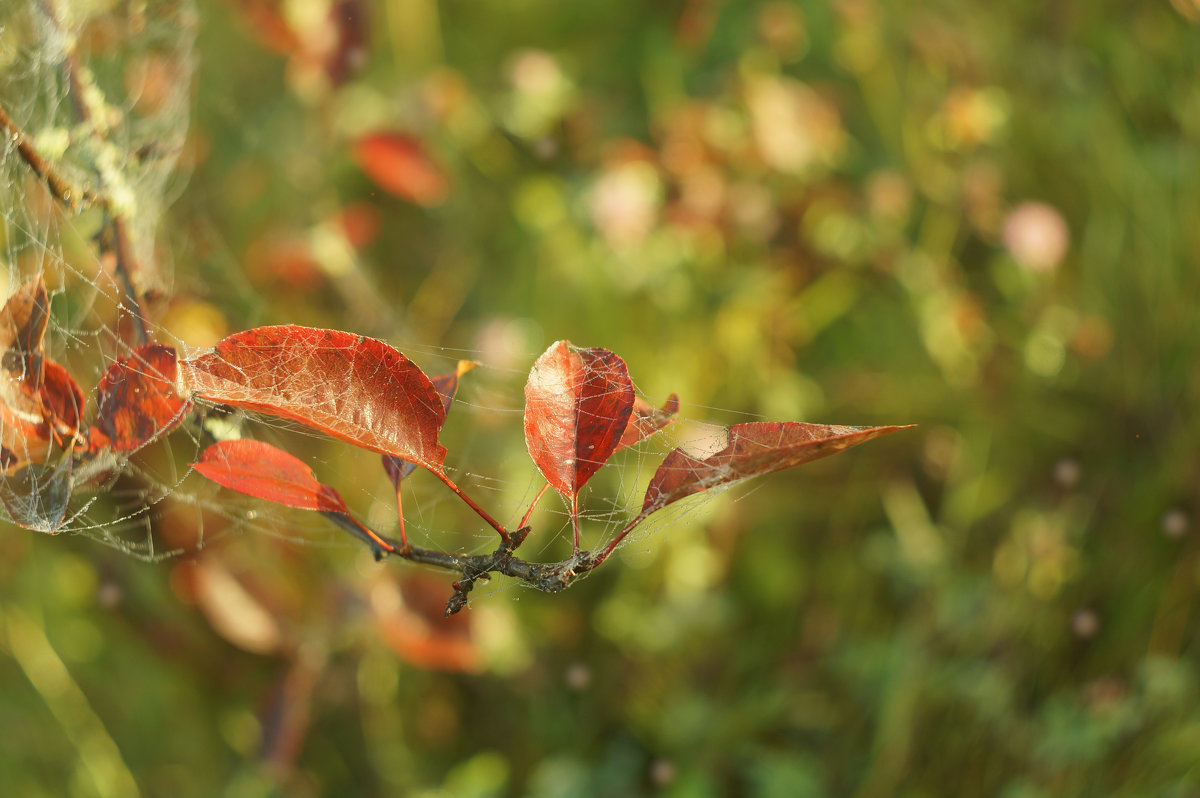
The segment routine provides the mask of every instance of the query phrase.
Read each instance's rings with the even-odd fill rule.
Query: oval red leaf
[[[218,442],[208,447],[193,467],[205,477],[225,487],[248,495],[294,508],[339,513],[349,513],[345,503],[334,489],[319,482],[312,471],[303,461],[267,443],[245,439]]]
[[[339,331],[285,325],[253,329],[223,339],[211,352],[180,363],[184,379],[196,395],[217,402],[294,420],[348,442],[379,453],[399,456],[439,473],[446,454],[437,437],[445,417],[444,403],[429,378],[405,356],[381,341]]]
[[[762,422],[735,425],[727,428],[727,446],[704,459],[697,459],[678,449],[673,450],[655,472],[647,489],[640,518],[685,497],[763,474],[785,469],[832,455],[877,437],[912,426],[859,427],[811,424],[795,422]]]
[[[92,451],[108,448],[118,451],[134,451],[172,430],[186,417],[192,406],[191,400],[182,395],[177,380],[179,370],[175,349],[159,344],[148,344],[137,348],[127,357],[114,362],[104,373],[97,388],[98,417],[89,435]]]
[[[449,182],[441,168],[436,165],[419,139],[407,134],[388,132],[378,132],[361,137],[354,145],[354,156],[361,169],[376,185],[395,196],[426,207],[438,205],[444,201],[449,191]]]
[[[46,359],[43,364],[43,381],[39,395],[42,406],[43,416],[50,432],[55,436],[61,445],[65,445],[75,438],[79,430],[84,402],[82,390],[66,370],[56,362]]]
[[[634,403],[634,393],[625,362],[610,350],[598,348],[580,349],[558,340],[533,365],[525,390],[526,402],[524,425],[527,447],[537,467],[550,484],[562,494],[573,498],[586,482],[616,451],[628,424]]]

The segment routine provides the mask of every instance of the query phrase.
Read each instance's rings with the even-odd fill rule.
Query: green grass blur
[[[338,327],[384,338],[437,371],[462,354],[485,364],[462,389],[472,404],[518,407],[524,370],[556,338],[618,351],[646,397],[679,391],[686,416],[724,424],[756,419],[921,426],[729,494],[626,548],[599,572],[562,595],[484,589],[446,640],[431,613],[417,623],[433,655],[469,671],[417,666],[388,642],[384,606],[443,602],[450,580],[397,563],[367,564],[354,549],[310,547],[253,531],[220,539],[221,566],[196,577],[189,558],[147,565],[86,540],[5,529],[0,547],[0,791],[13,796],[407,795],[434,798],[633,796],[791,798],[978,795],[1026,798],[1200,796],[1200,534],[1196,531],[1200,385],[1200,6],[1193,0],[1154,3],[740,2],[622,0],[334,3],[366,20],[361,58],[342,59],[326,1],[274,3],[201,3],[187,161],[167,224],[176,296],[162,323],[189,343],[266,322]],[[522,455],[518,415],[463,411],[446,428],[452,464],[501,481],[490,497],[513,515],[533,476]],[[423,207],[375,188],[354,162],[354,140],[382,128],[416,135],[449,181],[444,201]],[[312,440],[303,444],[339,488],[381,479],[374,465]],[[333,219],[348,211],[376,232],[356,248]]]

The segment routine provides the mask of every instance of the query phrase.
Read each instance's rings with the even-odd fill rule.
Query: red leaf
[[[39,395],[43,410],[43,417],[48,427],[63,445],[77,435],[84,405],[84,399],[82,391],[76,382],[62,366],[52,360],[46,359],[43,364],[43,383]]]
[[[330,435],[381,454],[394,454],[440,474],[446,451],[436,440],[445,417],[444,403],[429,379],[416,365],[384,342],[344,332],[289,325],[257,328],[225,338],[211,352],[180,363],[184,379],[198,397],[297,421]]]
[[[640,396],[636,398],[629,420],[618,445],[617,451],[633,446],[654,434],[673,422],[680,406],[677,395],[672,393],[661,408],[655,408]]]
[[[379,132],[360,137],[354,146],[354,156],[361,169],[379,187],[398,197],[426,207],[438,205],[444,201],[449,191],[449,182],[442,169],[435,164],[419,139],[403,133]]]
[[[97,388],[97,420],[89,437],[92,449],[110,448],[117,451],[133,451],[166,433],[183,421],[192,406],[191,400],[181,395],[177,380],[179,369],[174,348],[159,344],[147,344],[135,349],[129,357],[118,360],[106,370]]]
[[[448,414],[459,386],[459,377],[479,365],[473,361],[459,360],[455,372],[436,376],[430,379],[441,399],[446,413]],[[400,482],[412,473],[416,469],[416,464],[398,457],[384,454],[382,458],[383,466],[394,488],[398,488]]]
[[[203,476],[223,486],[242,493],[294,508],[348,514],[348,509],[339,494],[333,489],[319,482],[310,468],[299,459],[267,443],[246,439],[217,442],[206,449],[199,462],[191,464]]]
[[[624,361],[609,350],[599,348],[581,349],[573,347],[565,340],[552,345],[534,364],[525,389],[526,403],[524,425],[527,447],[535,463],[548,482],[563,495],[573,497],[618,448],[634,406],[634,391]]]
[[[904,426],[866,427],[832,426],[794,422],[743,423],[726,428],[728,444],[721,450],[701,460],[687,454],[678,448],[672,451],[658,468],[647,489],[640,517],[645,516],[682,498],[759,475],[789,468],[835,454],[876,437],[910,427]]]

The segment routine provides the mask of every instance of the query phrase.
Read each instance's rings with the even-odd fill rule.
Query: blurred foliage
[[[464,349],[510,381],[503,400],[516,407],[522,371],[552,339],[617,350],[647,397],[679,391],[687,414],[727,423],[751,416],[857,424],[920,423],[920,429],[762,484],[645,538],[564,596],[509,591],[476,597],[465,621],[442,625],[445,577],[263,535],[230,536],[214,554],[147,565],[86,541],[7,529],[0,544],[0,779],[9,795],[218,795],[611,796],[1200,796],[1200,618],[1192,614],[1200,577],[1196,506],[1200,332],[1194,306],[1200,290],[1200,9],[1193,0],[1166,3],[714,2],[232,0],[200,6],[193,111],[178,198],[166,216],[175,288],[162,325],[195,347],[252,324],[289,322],[346,328],[392,341]],[[412,136],[443,186],[402,199],[375,188],[355,159],[360,137],[383,129]],[[471,445],[465,468],[525,486],[518,430],[500,446]],[[130,64],[131,93],[152,91],[154,63]],[[183,538],[166,509],[155,532]]]

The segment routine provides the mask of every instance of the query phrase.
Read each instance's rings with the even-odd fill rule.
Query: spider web
[[[126,279],[145,299],[147,320],[171,297],[170,251],[159,228],[165,211],[185,180],[175,171],[186,139],[197,15],[190,0],[148,0],[142,3],[86,4],[33,0],[0,7],[0,99],[12,120],[70,188],[70,211],[37,175],[11,135],[0,148],[0,177],[7,189],[0,201],[0,272],[5,296],[40,273],[52,295],[46,352],[79,382],[94,416],[94,388],[108,365],[131,354],[138,313],[127,301]],[[321,479],[342,491],[353,510],[382,534],[396,535],[395,499],[375,456],[337,443],[335,447],[299,424],[200,404],[189,419],[169,436],[121,460],[114,476],[94,490],[76,492],[59,534],[84,535],[137,557],[155,559],[201,549],[222,535],[249,530],[300,545],[357,546],[316,514],[289,510],[231,494],[193,474],[189,466],[212,441],[243,436],[269,440],[305,458]],[[489,352],[403,346],[429,375],[453,371],[459,358],[486,361],[467,378],[449,417],[447,470],[462,487],[504,524],[514,526],[543,484],[520,439],[524,370],[488,364]],[[591,480],[580,496],[582,546],[597,551],[614,538],[641,506],[642,492],[660,459],[681,442],[699,454],[718,450],[725,441],[720,427],[681,422],[619,454]],[[495,547],[495,532],[464,511],[452,494],[419,474],[403,486],[407,532],[413,543],[449,551],[479,553]],[[532,517],[534,531],[520,552],[528,560],[555,560],[570,554],[571,523],[567,503],[550,493]],[[622,544],[637,542],[703,504],[692,499],[654,515]],[[131,256],[122,264],[112,240],[113,214],[125,219]],[[150,337],[189,354],[183,341],[151,322]],[[540,342],[528,338],[509,362],[533,363]],[[86,202],[86,188],[102,192],[109,204]],[[44,465],[53,466],[62,453],[42,455]],[[370,470],[375,480],[345,477]],[[500,446],[490,431],[504,428]]]

